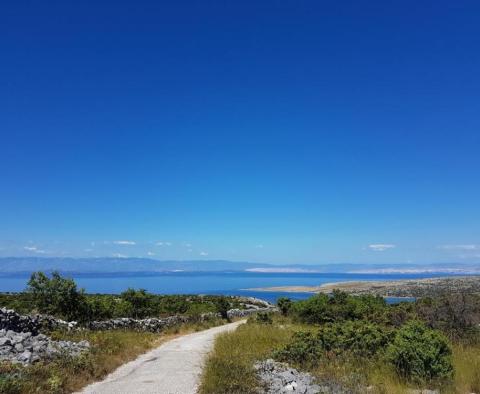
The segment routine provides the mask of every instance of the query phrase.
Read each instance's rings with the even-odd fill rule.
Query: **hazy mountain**
[[[261,263],[235,262],[223,260],[202,260],[182,261],[176,260],[162,261],[145,258],[67,258],[57,257],[53,258],[47,257],[6,257],[0,259],[0,275],[28,274],[34,271],[51,271],[56,270],[66,273],[145,273],[183,271],[204,271],[211,272],[240,271],[273,273],[274,272],[294,272],[365,273],[381,273],[385,274],[426,272],[451,273],[480,273],[480,264],[460,264],[456,263],[428,264],[329,264],[318,265],[298,264],[281,265]]]
[[[52,258],[44,257],[7,257],[5,258],[0,258],[0,273],[11,273],[41,271],[49,271],[58,270],[64,272],[86,272],[90,273],[101,272],[160,272],[181,270],[186,271],[243,271],[249,268],[264,267],[271,267],[267,264],[258,264],[217,260],[213,260],[205,261],[201,260],[195,261],[162,261],[145,258],[70,258],[56,257]]]

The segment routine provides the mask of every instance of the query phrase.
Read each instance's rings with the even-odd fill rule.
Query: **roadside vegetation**
[[[182,295],[155,295],[142,290],[129,289],[119,295],[89,294],[78,288],[75,282],[56,273],[49,276],[42,273],[34,273],[31,278],[25,293],[0,293],[0,306],[13,309],[22,314],[37,313],[47,314],[66,320],[77,320],[81,325],[93,320],[101,320],[118,317],[144,318],[169,316],[179,314],[193,317],[190,322],[167,328],[160,333],[155,333],[124,330],[93,331],[85,328],[73,331],[55,331],[47,333],[53,340],[88,341],[91,345],[90,350],[77,357],[73,357],[66,354],[49,361],[41,361],[28,366],[24,366],[7,362],[0,362],[0,393],[13,394],[26,394],[41,393],[56,394],[71,393],[90,383],[101,379],[124,363],[134,359],[141,354],[176,336],[209,328],[220,324],[224,324],[227,310],[244,307],[235,297]],[[208,312],[217,312],[224,318],[195,319]]]
[[[269,358],[288,363],[297,369],[310,372],[321,382],[337,382],[349,392],[356,393],[368,392],[385,394],[404,393],[413,388],[439,389],[443,393],[480,393],[480,295],[458,294],[435,298],[426,298],[413,302],[388,305],[382,298],[368,295],[354,296],[335,290],[331,296],[320,294],[303,301],[294,302],[285,298],[277,300],[280,313],[264,316],[260,314],[233,332],[222,335],[217,340],[204,372],[201,390],[202,394],[227,393],[255,393],[261,383],[257,379],[253,365],[255,361]]]

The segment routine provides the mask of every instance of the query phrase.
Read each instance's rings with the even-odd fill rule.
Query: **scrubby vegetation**
[[[25,313],[37,312],[51,315],[66,320],[84,322],[120,317],[144,318],[151,317],[158,317],[179,314],[194,316],[210,312],[219,312],[226,319],[226,310],[243,307],[237,298],[222,296],[174,295],[157,295],[149,293],[142,289],[136,290],[130,288],[118,295],[104,294],[86,294],[83,289],[79,289],[73,279],[63,277],[55,271],[50,277],[41,272],[32,274],[25,292],[9,294],[0,294],[0,306],[14,309],[20,313]]]
[[[249,319],[249,323],[235,332],[226,334],[218,340],[203,377],[203,393],[253,393],[258,385],[253,368],[253,361],[270,357],[290,363],[293,367],[311,372],[321,381],[336,381],[352,392],[364,392],[368,386],[370,392],[383,393],[404,393],[410,388],[440,388],[442,393],[480,392],[480,348],[479,315],[480,296],[460,294],[389,305],[380,297],[365,295],[355,297],[335,290],[331,296],[320,294],[303,301],[293,302],[284,298],[279,300],[280,315],[274,316],[272,324],[264,324],[260,318]],[[249,379],[233,378],[242,375]]]

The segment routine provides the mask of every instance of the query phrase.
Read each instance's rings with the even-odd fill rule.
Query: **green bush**
[[[282,315],[286,316],[289,312],[292,306],[292,302],[290,298],[284,297],[280,297],[277,301],[277,305]]]
[[[302,332],[295,335],[290,343],[282,349],[275,353],[275,357],[280,360],[302,364],[313,365],[317,364],[322,356],[335,355],[335,356],[344,355],[359,357],[372,357],[384,351],[393,338],[392,331],[376,324],[365,321],[347,321],[340,323],[330,323],[323,325],[317,333]]]
[[[130,288],[120,294],[121,299],[127,303],[131,305],[130,315],[131,317],[139,319],[145,318],[152,315],[154,311],[152,303],[153,297],[152,295],[148,293],[143,289],[137,290]]]
[[[228,316],[228,312],[230,305],[226,297],[220,296],[216,301],[216,308],[217,312],[221,315],[221,318],[229,320]]]
[[[447,339],[441,332],[427,328],[424,323],[417,321],[410,321],[400,328],[397,332],[393,341],[387,349],[387,358],[400,376],[409,380],[421,382],[437,378],[450,378],[453,373],[451,350]]]
[[[255,322],[261,324],[272,324],[273,322],[272,318],[270,314],[265,312],[259,312],[255,314]]]
[[[324,352],[317,337],[312,332],[296,332],[293,336],[291,341],[287,345],[273,353],[273,357],[278,360],[302,365],[303,366],[314,366],[318,364]]]
[[[384,350],[393,338],[392,330],[367,321],[360,320],[358,321],[348,321],[341,323],[333,323],[327,324],[321,327],[317,335],[317,338],[323,350],[337,354],[341,354],[347,352],[355,356],[364,357],[371,357]]]
[[[315,324],[348,320],[369,319],[380,322],[388,307],[384,299],[380,297],[368,295],[356,296],[352,296],[338,290],[334,290],[331,296],[324,294],[318,294],[306,300],[296,302],[292,306],[291,311],[301,322]]]

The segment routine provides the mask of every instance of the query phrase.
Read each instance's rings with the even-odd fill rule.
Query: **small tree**
[[[453,373],[453,369],[451,355],[451,350],[447,339],[441,332],[427,328],[422,322],[416,321],[410,321],[399,329],[393,341],[387,350],[387,358],[393,365],[400,376],[413,381],[421,382],[436,378],[449,378]]]
[[[61,277],[58,272],[53,272],[50,278],[42,272],[36,272],[32,274],[28,284],[27,290],[31,295],[34,303],[39,312],[50,314],[69,320],[84,320],[89,316],[88,308],[83,289],[78,290],[76,284],[73,279]]]
[[[121,298],[125,301],[131,305],[131,313],[132,317],[137,318],[143,318],[149,316],[152,312],[152,298],[151,294],[147,293],[145,289],[141,289],[137,290],[130,288],[121,293]]]
[[[292,303],[291,299],[287,297],[280,297],[277,301],[277,305],[282,315],[286,316],[290,310]]]
[[[228,316],[228,311],[230,307],[230,304],[226,297],[222,296],[217,298],[215,303],[217,312],[220,313],[222,319],[230,320]]]

